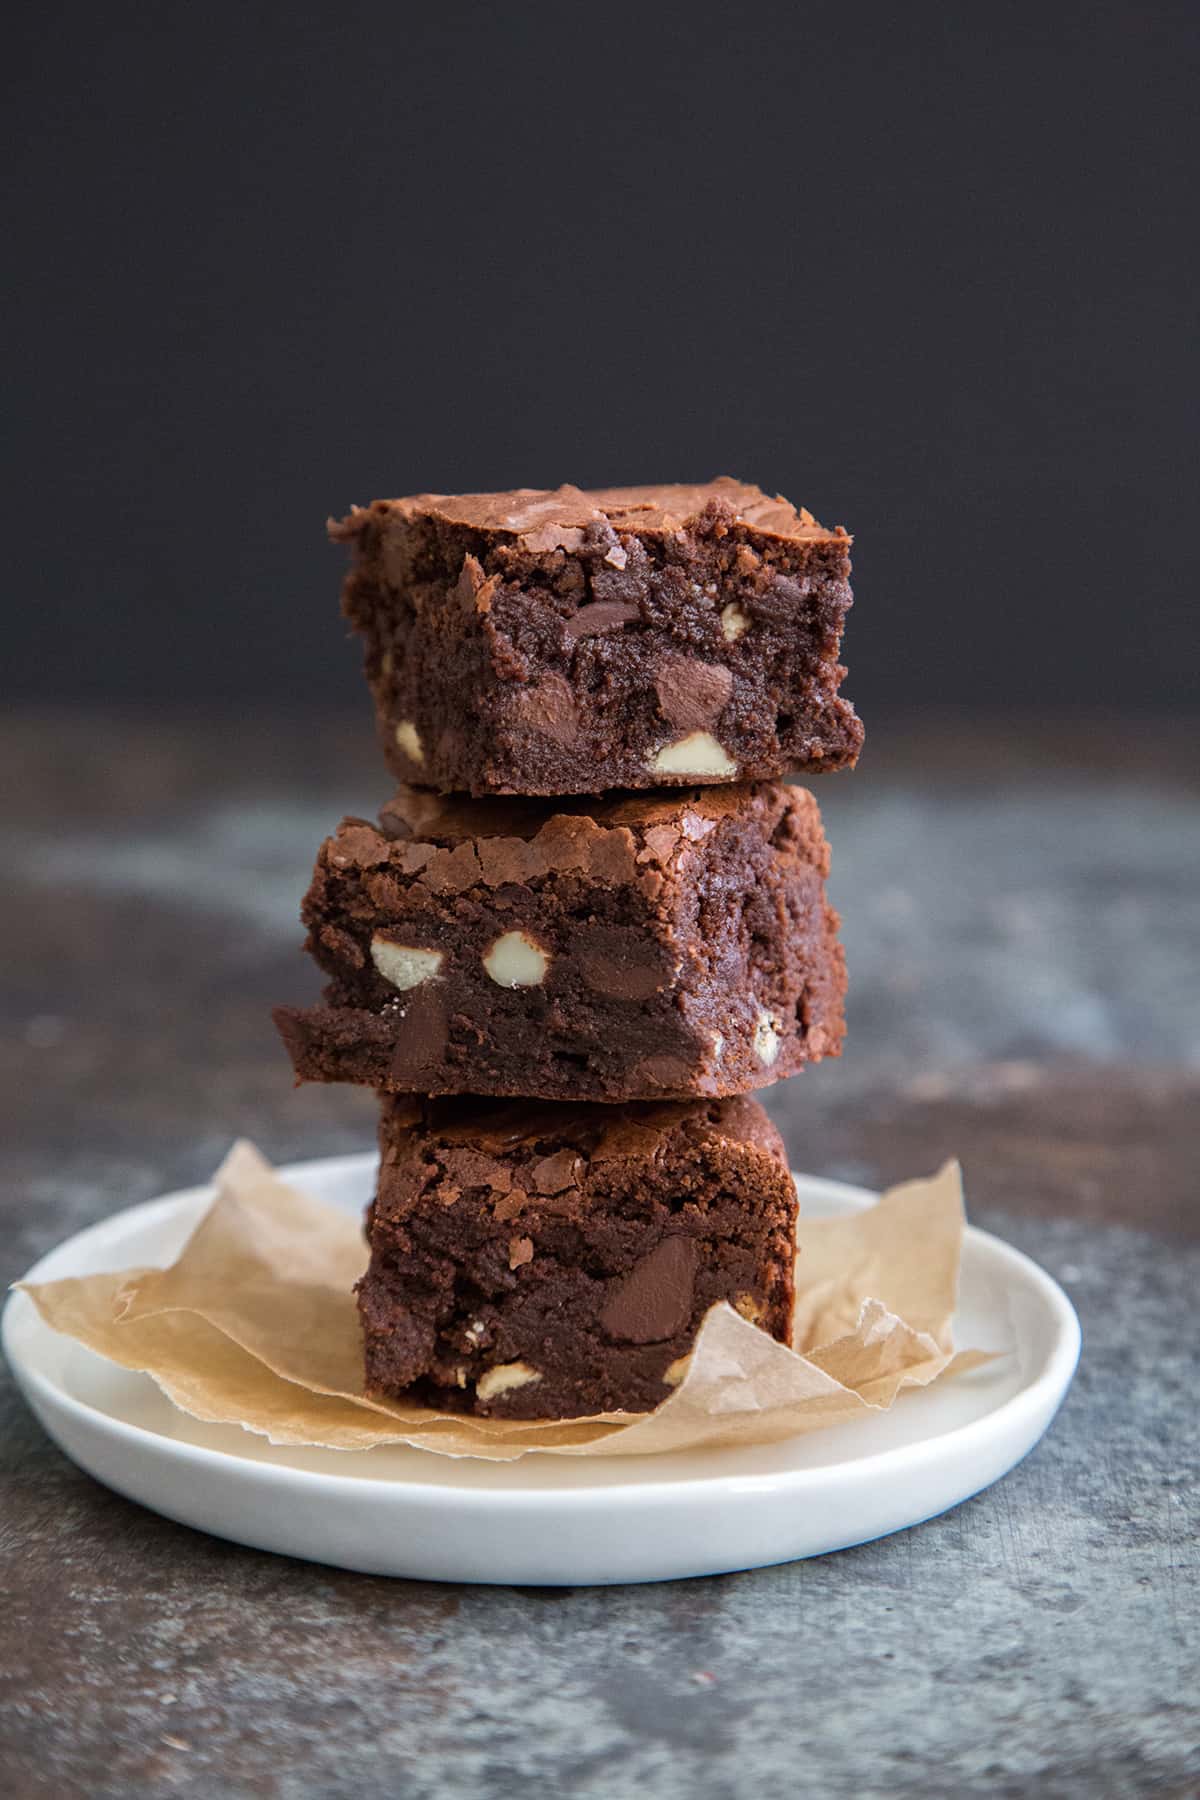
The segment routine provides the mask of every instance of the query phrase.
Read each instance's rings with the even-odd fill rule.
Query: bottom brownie
[[[651,1409],[671,1392],[706,1311],[723,1299],[771,1335],[786,1342],[791,1324],[797,1202],[781,1140],[759,1104],[749,1099],[616,1106],[383,1097],[380,1185],[367,1219],[371,1262],[358,1287],[368,1389],[377,1395],[481,1414],[519,1418],[567,1417]]]

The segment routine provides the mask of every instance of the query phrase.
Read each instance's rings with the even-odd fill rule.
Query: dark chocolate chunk
[[[691,1316],[699,1253],[694,1239],[677,1234],[662,1239],[617,1283],[599,1313],[601,1328],[615,1340],[639,1344],[658,1343],[674,1337]]]
[[[655,688],[663,716],[683,732],[715,726],[728,702],[733,686],[733,673],[727,666],[705,663],[693,657],[668,655],[660,662],[655,678]]]

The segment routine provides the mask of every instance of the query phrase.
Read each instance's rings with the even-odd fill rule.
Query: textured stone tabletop
[[[0,1792],[17,1796],[521,1796],[1019,1796],[1192,1795],[1200,1790],[1198,1303],[1200,1296],[1200,812],[1194,727],[1032,728],[874,723],[859,772],[820,783],[852,976],[847,1054],[769,1095],[798,1167],[876,1186],[961,1156],[973,1218],[1031,1253],[1065,1284],[1084,1320],[1084,1359],[1063,1411],[1035,1454],[991,1491],[912,1531],[836,1556],[728,1577],[600,1591],[455,1588],[372,1579],[244,1550],[173,1525],[98,1487],[53,1449],[2,1376]],[[71,1231],[158,1191],[207,1178],[236,1133],[283,1160],[369,1145],[371,1102],[345,1090],[294,1090],[266,1013],[271,1000],[313,996],[318,982],[298,953],[297,905],[318,840],[344,811],[368,811],[386,795],[366,723],[281,715],[247,721],[21,718],[0,728],[0,764],[9,774],[0,927],[5,945],[0,1103],[6,1158],[3,1257],[6,1280]]]

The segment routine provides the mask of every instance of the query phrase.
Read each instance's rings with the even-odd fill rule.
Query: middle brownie
[[[845,971],[836,915],[824,897],[828,852],[815,799],[805,790],[764,783],[582,801],[465,800],[403,789],[374,824],[351,818],[322,846],[303,910],[310,953],[331,977],[323,1006],[277,1009],[275,1017],[300,1079],[363,1083],[384,1091],[612,1101],[734,1095],[769,1083],[841,1048]]]

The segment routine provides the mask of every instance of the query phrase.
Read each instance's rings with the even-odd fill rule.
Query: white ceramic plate
[[[509,1465],[454,1459],[399,1447],[349,1453],[277,1447],[234,1426],[205,1426],[174,1408],[147,1377],[120,1370],[43,1325],[27,1295],[11,1294],[3,1318],[3,1347],[27,1400],[51,1437],[79,1466],[118,1492],[185,1524],[261,1549],[377,1574],[466,1582],[572,1585],[653,1580],[731,1571],[820,1554],[867,1541],[928,1519],[991,1484],[1024,1457],[1044,1433],[1071,1382],[1081,1342],[1077,1316],[1058,1285],[1027,1258],[985,1232],[967,1230],[955,1342],[985,1348],[1013,1347],[1011,1354],[977,1372],[901,1396],[890,1413],[771,1446],[642,1457],[572,1459],[534,1454]],[[200,1187],[124,1210],[68,1240],[36,1264],[26,1279],[37,1281],[173,1260],[213,1192]],[[376,1159],[366,1154],[293,1165],[280,1173],[316,1197],[358,1213],[370,1195]],[[801,1209],[811,1216],[845,1212],[871,1204],[875,1196],[836,1182],[800,1177]]]

